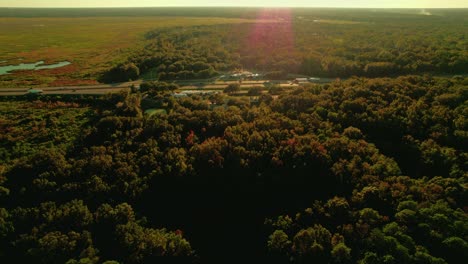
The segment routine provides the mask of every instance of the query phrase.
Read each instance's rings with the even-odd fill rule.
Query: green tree
[[[116,234],[121,247],[126,252],[125,256],[127,256],[125,260],[126,263],[147,263],[156,260],[158,256],[188,256],[192,255],[192,250],[189,242],[179,235],[172,232],[169,232],[164,229],[157,229],[145,228],[134,222],[131,222],[125,225],[121,225],[117,226]]]
[[[464,259],[468,259],[468,243],[463,239],[459,237],[450,237],[445,239],[442,243],[443,249],[444,249],[443,254],[448,263],[451,264],[460,263],[459,261]]]
[[[226,93],[231,94],[231,95],[240,91],[240,84],[236,83],[232,83],[230,84],[224,89],[224,93]]]
[[[324,260],[331,247],[331,233],[327,229],[320,225],[314,225],[314,227],[310,227],[306,229],[301,230],[294,236],[293,241],[293,245],[292,249],[295,254],[300,258],[309,259]]]
[[[331,252],[332,261],[335,263],[349,263],[351,259],[351,249],[348,247],[343,243],[338,243],[338,244],[334,246]]]
[[[282,230],[276,230],[269,236],[268,245],[268,249],[272,251],[272,252],[276,252],[286,254],[288,254],[289,251],[292,243],[289,239],[288,235]]]
[[[251,96],[258,96],[262,94],[263,89],[260,87],[253,87],[248,90],[248,95]]]

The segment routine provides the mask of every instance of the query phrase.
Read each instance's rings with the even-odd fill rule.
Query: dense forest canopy
[[[279,262],[359,263],[457,263],[468,256],[468,232],[466,208],[467,160],[467,78],[434,78],[427,76],[373,79],[357,78],[321,85],[305,85],[273,96],[267,90],[255,97],[218,94],[173,98],[171,84],[155,83],[146,85],[145,92],[128,91],[103,97],[47,96],[2,104],[0,121],[2,132],[0,236],[1,246],[0,259],[20,262],[59,263],[149,263],[161,256],[185,256],[202,263],[213,257],[270,257]],[[164,112],[150,115],[144,113],[147,108],[160,107]]]
[[[338,11],[334,13],[329,10],[301,9],[296,10],[283,9],[250,11],[248,18],[255,18],[257,22],[234,25],[224,25],[181,27],[155,30],[146,34],[147,43],[146,47],[130,56],[127,63],[117,66],[103,77],[102,81],[125,81],[132,78],[126,74],[124,69],[129,65],[137,66],[141,73],[154,72],[154,77],[163,80],[190,79],[201,79],[213,77],[225,72],[242,68],[267,73],[279,79],[287,79],[289,74],[301,74],[309,76],[330,77],[346,77],[355,76],[378,77],[420,73],[445,74],[464,74],[468,68],[468,22],[465,15],[457,12],[426,16],[418,14],[404,14],[393,12],[354,11],[346,13]]]

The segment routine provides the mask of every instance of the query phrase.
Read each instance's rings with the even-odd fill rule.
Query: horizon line
[[[339,6],[266,6],[232,6],[228,5],[220,6],[210,6],[205,6],[82,6],[67,6],[69,7],[61,6],[55,7],[51,6],[43,7],[18,7],[0,6],[0,8],[13,9],[73,9],[77,8],[86,9],[96,9],[113,8],[117,9],[132,8],[268,8],[311,8],[338,9],[468,9],[468,6],[464,7],[373,7]]]

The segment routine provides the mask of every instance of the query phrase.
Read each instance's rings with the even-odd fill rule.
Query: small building
[[[188,97],[188,94],[186,93],[174,93],[173,96],[175,98],[179,98]]]
[[[309,81],[309,79],[307,78],[296,78],[294,81],[294,83],[308,83]]]
[[[309,81],[313,83],[318,83],[322,80],[320,78],[312,77],[313,78],[309,78]]]
[[[148,109],[144,111],[144,114],[149,116],[158,115],[166,115],[167,113],[168,112],[164,109],[160,108],[150,108],[152,109]]]

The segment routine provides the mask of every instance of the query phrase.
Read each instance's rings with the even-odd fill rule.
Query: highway
[[[124,89],[128,89],[133,85],[137,87],[144,81],[139,80],[137,81],[113,84],[106,84],[83,86],[72,86],[50,87],[35,87],[32,89],[42,90],[42,94],[56,95],[69,94],[85,94],[90,95],[112,93],[118,92]],[[179,83],[180,90],[223,90],[229,83],[236,83],[235,81],[227,82],[221,82],[183,82]],[[0,88],[0,96],[14,96],[27,94],[31,88]],[[241,89],[245,89],[257,86],[263,87],[263,83],[268,80],[263,80],[261,81],[246,81],[241,84]],[[294,87],[299,86],[296,84],[290,84],[285,80],[280,82],[280,87]]]
[[[35,87],[32,89],[43,90],[42,94],[60,95],[61,94],[103,94],[121,91],[123,89],[129,88],[133,85],[138,86],[143,81],[133,81],[135,82],[130,82],[114,84],[88,85],[90,86],[72,86],[50,87]],[[0,96],[4,96],[21,95],[27,94],[30,88],[0,88]]]

